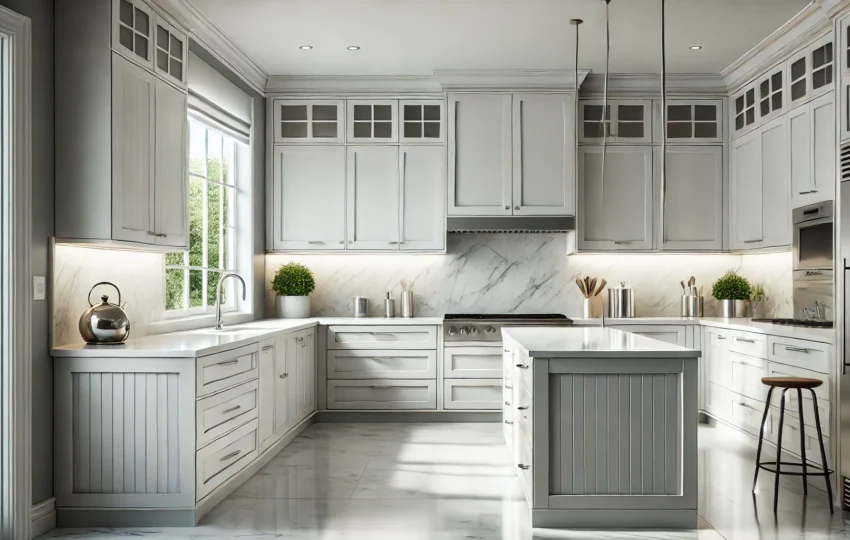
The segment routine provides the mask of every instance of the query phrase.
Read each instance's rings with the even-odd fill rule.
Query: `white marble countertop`
[[[220,331],[210,328],[153,335],[128,340],[120,345],[89,345],[82,342],[53,348],[51,354],[56,357],[137,358],[141,357],[172,358],[193,358],[231,349],[260,341],[278,332],[299,330],[318,325],[385,325],[389,326],[410,325],[441,325],[443,317],[385,318],[365,318],[322,317],[305,319],[265,319],[226,327]]]
[[[555,358],[698,358],[701,352],[612,328],[586,327],[520,327],[518,328],[503,328],[502,335],[512,345],[516,345],[530,357]]]

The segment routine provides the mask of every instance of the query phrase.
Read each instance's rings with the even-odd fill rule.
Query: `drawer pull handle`
[[[812,350],[807,348],[790,347],[786,346],[785,349],[786,351],[795,352],[799,352],[807,354]]]
[[[513,421],[508,420],[504,420],[504,423],[510,425],[514,424],[513,423]]]
[[[529,409],[529,406],[518,406],[517,409],[520,410],[525,410]]]
[[[531,468],[529,467],[531,466],[520,463],[519,465],[518,463],[518,468],[522,470],[527,470]]]
[[[524,364],[516,364],[516,367],[522,369],[528,369],[529,366]]]
[[[300,342],[304,340],[304,338],[302,337],[295,337],[296,341]]]
[[[239,359],[230,359],[232,360],[227,360],[219,362],[215,365],[222,366],[231,365],[239,363]]]
[[[387,389],[391,388],[391,386],[385,385],[372,385],[371,388],[376,389]]]
[[[717,338],[719,340],[726,340],[727,338],[726,336],[718,335]]]
[[[269,345],[262,348],[263,353],[264,352],[268,350],[274,349],[274,345]]]
[[[230,453],[224,456],[219,460],[222,461],[226,461],[241,454],[241,450],[237,450],[235,451]]]
[[[513,389],[513,386],[511,385],[507,385],[506,383],[505,388],[508,389]]]
[[[510,349],[504,349],[505,354],[506,353],[510,353]]]
[[[739,402],[738,405],[745,408],[753,409],[754,408],[744,402]]]
[[[507,406],[511,406],[511,402],[507,401],[506,401],[503,403]]]
[[[751,339],[748,339],[737,337],[734,339],[739,342],[751,343],[755,343],[755,340]]]
[[[241,409],[241,405],[236,405],[236,406],[226,409],[221,413],[226,414]]]
[[[759,243],[763,242],[763,239],[752,239],[754,240],[749,240],[743,242],[746,244],[750,244]]]
[[[323,241],[308,241],[308,244],[311,245],[322,245],[326,243]]]
[[[279,375],[279,378],[284,379],[288,377],[288,373],[283,373]]]

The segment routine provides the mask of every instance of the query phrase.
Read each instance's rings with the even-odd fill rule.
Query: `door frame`
[[[0,440],[2,447],[0,462],[0,537],[18,540],[30,538],[32,497],[31,442],[31,287],[30,283],[31,219],[31,145],[31,19],[0,6],[0,39],[3,55],[8,58],[13,83],[7,89],[0,86],[0,97],[9,107],[9,116],[1,119],[0,127],[11,136],[1,138],[9,141],[4,153],[8,160],[8,176],[0,166],[0,236],[4,245],[12,246],[10,252],[0,257],[0,358],[13,360],[0,362]]]

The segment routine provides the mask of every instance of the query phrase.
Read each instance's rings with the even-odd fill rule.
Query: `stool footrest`
[[[834,472],[833,470],[825,469],[818,465],[808,464],[807,462],[805,476],[828,476]],[[774,461],[759,462],[756,467],[776,474],[776,462]],[[797,467],[802,469],[803,464],[798,462],[792,462],[780,461],[780,465],[783,467]],[[798,472],[794,471],[790,471],[780,470],[779,475],[800,476],[804,476],[802,470]]]

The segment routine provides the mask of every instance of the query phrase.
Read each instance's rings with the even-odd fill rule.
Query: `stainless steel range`
[[[449,346],[468,343],[499,344],[502,340],[501,331],[503,327],[528,326],[567,326],[572,325],[573,321],[562,314],[447,314],[444,318],[443,328],[444,336],[444,342]]]

